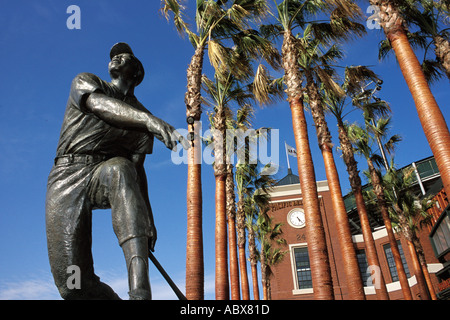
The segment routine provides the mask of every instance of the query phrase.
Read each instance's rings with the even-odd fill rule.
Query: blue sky
[[[184,97],[186,87],[186,70],[193,52],[191,44],[178,36],[173,26],[159,14],[159,1],[121,0],[71,1],[54,0],[36,1],[14,1],[0,0],[0,67],[2,71],[0,91],[0,198],[2,205],[0,214],[0,299],[59,299],[49,268],[45,232],[45,198],[47,178],[54,158],[71,81],[79,72],[91,72],[109,81],[107,67],[110,46],[119,41],[128,42],[146,69],[146,77],[135,93],[138,99],[151,111],[177,128],[186,128]],[[146,167],[149,183],[149,192],[158,231],[155,256],[184,292],[186,231],[186,164],[176,165],[172,163],[169,151],[158,140],[155,144],[154,154],[147,158]],[[346,57],[342,64],[369,65],[384,79],[383,89],[378,95],[389,102],[393,110],[393,132],[404,137],[396,152],[396,165],[402,166],[431,155],[417,116],[412,99],[393,56],[382,62],[377,61],[377,44],[384,36],[379,30],[369,30],[367,36],[344,46]],[[93,212],[93,252],[96,273],[123,297],[127,298],[127,283],[124,259],[112,229],[109,210]],[[205,164],[203,171],[203,192],[206,298],[214,299],[214,178],[211,166]],[[284,141],[295,147],[290,112],[287,101],[257,110],[254,126],[280,129],[280,168],[277,178],[283,177],[287,171]],[[154,299],[176,299],[157,271],[152,266],[150,272]],[[448,80],[444,79],[431,88],[447,120],[450,118]],[[317,181],[326,179],[312,121],[308,114],[308,121]],[[67,6],[77,4],[81,10],[81,30],[69,30],[66,26]],[[343,192],[348,192],[349,184],[343,163],[337,151],[336,156]],[[329,125],[336,144],[337,138],[335,121],[329,116]],[[355,121],[360,115],[355,111],[348,120]],[[297,167],[295,159],[291,157],[290,162],[295,173]],[[187,1],[187,6],[193,6],[194,1]],[[362,2],[364,12],[368,4]]]

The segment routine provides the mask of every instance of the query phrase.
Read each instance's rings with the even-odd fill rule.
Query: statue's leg
[[[124,242],[122,246],[127,266],[129,281],[129,293],[130,299],[139,300],[151,300],[151,293],[148,269],[148,237],[139,237],[130,239]]]
[[[86,170],[73,165],[55,167],[50,175],[47,193],[46,208],[46,225],[49,260],[55,283],[63,299],[120,299],[110,287],[100,281],[94,273],[91,245],[91,239],[92,213],[90,205],[87,200],[84,180],[89,176],[82,171]]]
[[[99,206],[111,206],[113,227],[124,253],[127,266],[129,280],[130,298],[135,299],[150,299],[151,295],[148,271],[148,239],[150,232],[149,228],[150,224],[148,210],[137,181],[137,175],[135,166],[130,160],[120,157],[116,157],[104,162],[94,174],[92,184],[98,186],[97,191],[92,197],[93,201]]]

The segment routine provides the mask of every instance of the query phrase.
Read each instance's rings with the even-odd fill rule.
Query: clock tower
[[[307,223],[303,207],[303,200],[300,187],[299,177],[293,174],[290,168],[288,171],[288,175],[279,181],[276,186],[272,188],[270,194],[271,198],[269,215],[273,218],[273,223],[282,223],[283,237],[288,244],[282,249],[287,251],[282,262],[272,267],[273,275],[271,282],[271,289],[272,299],[276,300],[280,299],[284,300],[288,299],[305,300],[314,299],[308,250],[308,241],[305,227]],[[334,224],[332,210],[331,198],[327,181],[317,181],[317,188],[322,216],[323,223],[326,230],[327,244],[330,258],[330,262],[335,290],[341,291],[345,288],[336,288],[336,262],[331,248],[333,244],[332,238],[336,242],[337,238],[333,237],[334,229],[329,226]]]

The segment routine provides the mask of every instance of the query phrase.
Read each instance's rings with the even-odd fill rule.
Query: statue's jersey
[[[118,156],[128,157],[133,154],[148,154],[152,153],[153,145],[153,135],[147,132],[136,130],[127,130],[109,124],[92,113],[86,108],[86,102],[88,95],[95,92],[104,94],[110,97],[121,100],[133,107],[141,111],[150,112],[133,96],[125,96],[113,85],[90,73],[81,73],[75,77],[72,83],[57,150],[57,156],[72,154],[86,154],[105,155],[109,157]]]

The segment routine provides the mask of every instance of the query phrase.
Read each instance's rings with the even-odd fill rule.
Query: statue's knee
[[[131,178],[135,179],[137,174],[136,171],[134,164],[129,160],[125,158],[119,157],[115,157],[117,158],[110,159],[108,164],[110,173],[117,179],[121,180],[129,178]]]

